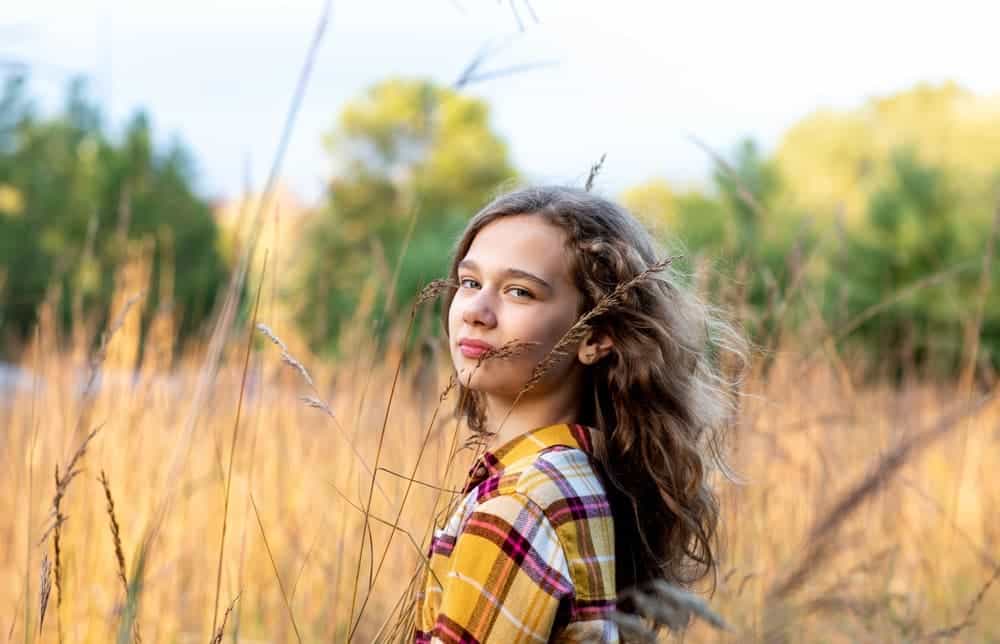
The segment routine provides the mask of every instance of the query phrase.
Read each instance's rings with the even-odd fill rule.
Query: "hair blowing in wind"
[[[708,304],[684,284],[671,262],[659,260],[655,241],[646,229],[623,207],[583,189],[545,186],[517,190],[494,199],[471,220],[457,244],[449,276],[454,281],[461,261],[478,232],[492,221],[507,216],[534,214],[565,230],[576,285],[583,297],[578,324],[609,336],[613,342],[611,354],[587,368],[578,422],[597,428],[604,435],[604,450],[597,456],[609,482],[608,493],[614,508],[618,591],[660,579],[689,587],[717,570],[715,538],[720,506],[711,485],[713,472],[728,473],[720,448],[723,434],[735,408],[735,393],[747,364],[748,342],[722,311]],[[485,432],[484,408],[475,392],[462,388],[458,412],[474,432]],[[454,293],[445,294],[443,311],[447,334],[447,314]]]

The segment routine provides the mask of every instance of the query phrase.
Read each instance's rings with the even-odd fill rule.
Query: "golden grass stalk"
[[[107,504],[106,508],[109,520],[119,577],[123,588],[125,600],[128,600],[129,587],[118,522],[116,518],[114,502],[106,474],[102,469],[99,479],[103,487]],[[137,617],[132,623],[133,641],[138,644],[142,641]]]
[[[414,597],[413,593],[416,585],[422,578],[423,563],[412,576],[405,591],[401,594],[381,625],[372,638],[372,642],[390,641],[398,641],[404,638],[397,636],[402,631],[408,635],[412,634],[412,626],[411,622],[413,610]],[[392,623],[392,628],[387,632],[385,639],[381,639],[383,633]],[[393,619],[398,613],[402,618],[393,623]]]
[[[38,543],[43,543],[49,534],[53,534],[53,544],[56,596],[56,615],[58,640],[62,642],[61,614],[62,594],[61,537],[61,528],[67,519],[61,510],[61,504],[70,483],[82,471],[76,467],[86,451],[88,445],[101,428],[99,427],[93,430],[82,442],[71,458],[62,476],[60,476],[58,464],[55,468],[55,491],[49,516],[51,524],[44,532]]]
[[[260,531],[265,548],[267,553],[285,605],[298,642],[301,644],[302,639],[288,596],[286,592],[271,549],[269,545],[264,527],[262,522],[252,493],[250,493],[250,500]]]
[[[263,403],[263,396],[258,396],[250,442],[248,471],[247,472],[247,485],[249,489],[253,489],[256,450],[259,425],[261,417],[261,407]],[[242,526],[237,588],[244,588],[244,579],[248,532],[245,520]],[[236,606],[234,615],[233,634],[233,642],[238,642],[240,629],[242,609]],[[249,495],[244,506],[243,517],[249,516]],[[259,374],[259,356],[257,367]]]
[[[403,363],[405,352],[401,352],[394,373],[378,439],[374,464],[375,472],[379,466],[390,413]],[[351,606],[347,622],[354,624],[349,632],[347,640],[350,643],[361,617],[359,610],[358,621],[354,622],[354,612],[357,596],[357,588],[359,583],[364,547],[362,542],[361,550],[358,554]],[[376,478],[373,470],[371,477],[363,524],[363,533],[370,529],[368,516],[371,510]],[[417,310],[417,303],[422,301],[419,296],[411,307],[406,328],[401,341],[405,344],[411,333]],[[369,595],[374,584],[375,573],[370,571],[369,582],[365,598]],[[374,544],[372,544],[370,561],[374,559]]]
[[[395,531],[401,532],[408,537],[415,551],[424,563],[429,565],[429,561],[420,546],[413,537],[411,533],[386,519],[380,517],[373,513],[369,513],[369,517],[376,522],[383,525],[391,528]],[[350,500],[348,496],[336,486],[331,483],[331,488],[350,506],[361,514],[365,512],[364,508]]]
[[[414,465],[412,475],[408,477],[402,477],[407,480],[407,484],[401,501],[400,501],[390,534],[374,572],[371,582],[370,587],[374,587],[385,561],[392,543],[392,539],[398,527],[424,453],[433,427],[442,404],[456,384],[456,380],[452,376],[447,386],[438,399],[438,403],[433,412],[419,449]],[[352,625],[351,634],[355,631],[360,623],[361,617],[371,595],[369,591],[359,608],[357,621]],[[379,468],[380,471],[386,468]]]
[[[63,475],[60,476],[58,464],[55,468],[55,492],[48,520],[51,522],[39,540],[39,544],[43,543],[51,532],[53,536],[54,567],[55,573],[57,636],[59,643],[63,640],[61,614],[62,597],[61,528],[67,517],[61,511],[61,503],[70,483],[81,471],[76,466],[85,453],[88,445],[101,428],[97,427],[88,434],[71,457]],[[98,347],[88,360],[89,372],[83,394],[83,404],[73,436],[88,422],[95,395],[94,384],[101,365],[106,358],[108,345],[112,337],[121,327],[128,312],[136,301],[141,297],[142,293],[130,297],[116,318],[101,336],[101,340]],[[36,353],[36,379],[37,377],[37,351]],[[31,413],[34,420],[34,406]],[[36,330],[36,339],[39,337]]]
[[[24,525],[25,530],[24,595],[24,617],[25,629],[24,638],[25,644],[29,641],[30,625],[30,586],[31,532],[33,521],[34,497],[34,461],[38,430],[38,423],[36,419],[36,407],[40,374],[39,364],[41,347],[41,338],[40,329],[36,324],[35,331],[35,349],[34,353],[31,406],[29,419],[32,435],[28,453],[27,469],[28,495],[27,520]],[[43,605],[47,605],[49,592],[52,588],[48,580],[48,588],[45,592]],[[12,622],[8,639],[10,642],[16,621],[16,615]],[[39,630],[41,630],[41,624],[44,614],[39,618]],[[48,560],[46,554],[43,562]]]
[[[135,303],[144,296],[146,292],[142,291],[129,297],[116,317],[102,334],[98,347],[88,359],[89,370],[83,393],[84,404],[79,415],[74,436],[86,425],[89,419],[96,392],[94,387],[100,368],[107,356],[107,350],[111,339],[120,328],[124,325],[126,316]]]
[[[531,341],[521,341],[514,339],[498,347],[489,349],[481,355],[467,378],[466,386],[462,391],[463,399],[471,393],[469,386],[476,372],[481,366],[490,361],[511,359],[519,356],[538,343]],[[419,455],[412,476],[400,476],[408,481],[404,499],[408,497],[413,482],[429,486],[437,491],[432,507],[437,507],[443,492],[448,492],[453,495],[452,501],[446,505],[443,514],[451,514],[462,490],[452,490],[445,487],[429,484],[415,479],[420,457]],[[422,580],[425,567],[428,574],[433,574],[422,550],[409,532],[403,531],[411,540],[425,562],[416,572],[397,602],[397,607],[401,605],[405,597],[412,596],[415,586]],[[452,375],[444,391],[439,395],[439,399],[421,446],[420,455],[426,445],[441,405],[446,397],[457,383],[457,379]],[[461,425],[461,419],[456,419],[456,424],[442,480],[447,480],[458,451],[458,431]],[[445,288],[454,287],[454,283],[447,280],[436,280],[426,287],[417,301],[421,303],[437,295]],[[476,449],[474,460],[480,456],[480,450],[484,449],[489,437],[471,436],[464,446]],[[403,610],[390,631],[390,637],[401,629],[412,617]],[[426,542],[435,524],[436,518],[433,514],[423,541]],[[402,513],[402,504],[398,511],[391,535],[395,533]],[[392,617],[391,612],[378,631],[383,631]],[[352,629],[352,634],[359,624],[361,615],[359,610],[359,616]],[[388,544],[379,565],[380,569],[388,548]],[[434,293],[430,296],[423,297],[424,293]],[[344,497],[351,506],[356,506]],[[366,606],[363,602],[361,610]]]
[[[329,21],[332,0],[326,0],[319,18],[299,76],[265,188],[250,228],[250,239],[241,253],[239,263],[230,280],[223,298],[218,318],[209,343],[205,364],[201,371],[182,434],[175,443],[167,479],[167,490],[155,509],[148,540],[150,547],[155,542],[172,506],[183,464],[186,460],[191,440],[198,418],[208,394],[209,386],[214,379],[236,313],[239,299],[259,237],[263,214],[271,203],[283,160],[317,55]]]
[[[222,621],[215,633],[211,641],[211,644],[221,644],[225,628],[228,618],[240,596],[238,592],[226,610],[223,616]]]
[[[40,569],[39,600],[39,623],[38,632],[41,634],[52,585],[52,579],[51,575],[52,567],[51,561],[46,553],[43,557]]]
[[[241,382],[231,440],[224,496],[223,514],[220,541],[213,612],[212,633],[216,632],[218,613],[218,605],[221,586],[221,577],[224,557],[225,543],[228,521],[228,510],[230,498],[233,468],[235,459],[235,450],[237,442],[243,402],[254,336],[253,330],[256,323],[267,264],[267,252],[265,252],[261,274],[256,294],[250,329],[248,333]]]
[[[626,294],[638,285],[648,280],[655,274],[663,270],[673,262],[677,257],[671,256],[655,262],[630,279],[617,285],[611,292],[599,300],[594,307],[582,315],[578,319],[562,337],[544,359],[537,365],[532,374],[520,393],[525,393],[533,388],[561,357],[567,354],[567,350],[581,341],[591,329],[590,324],[593,319],[608,313],[621,305]]]
[[[117,644],[127,644],[137,635],[136,626],[138,617],[140,600],[143,592],[144,577],[150,539],[148,534],[141,543],[133,570],[132,578],[129,583],[123,612],[116,639]]]
[[[340,437],[350,448],[357,462],[374,478],[374,471],[368,464],[358,450],[357,446],[346,434],[343,427],[329,405],[320,398],[319,392],[311,375],[303,363],[291,355],[285,343],[264,323],[256,323],[255,328],[267,338],[281,350],[281,360],[297,371],[315,395],[302,395],[299,399],[309,407],[320,410],[333,421]],[[385,500],[389,500],[388,495],[380,485],[376,485]]]
[[[123,590],[127,595],[128,589],[128,585],[125,562],[121,543],[119,525],[116,518],[113,499],[106,474],[102,469],[99,480],[104,489],[107,505],[107,513],[108,513],[114,548],[118,569],[119,578],[122,584]]]
[[[406,588],[397,600],[396,604],[379,629],[377,634],[373,637],[373,641],[378,641],[378,636],[386,627],[396,612],[403,604],[407,597],[412,595],[415,585],[423,579],[424,573],[432,575],[437,583],[441,585],[441,581],[430,567],[430,560],[424,553],[423,549],[410,532],[398,526],[398,520],[391,522],[378,516],[373,513],[369,513],[370,519],[376,522],[391,528],[393,534],[398,531],[403,533],[409,541],[420,561],[418,568],[411,577]],[[364,508],[352,502],[348,496],[331,483],[332,489],[350,506],[360,513],[365,514]],[[399,631],[400,621],[405,623],[408,617],[407,612],[403,611],[399,615],[397,622],[391,632]],[[353,636],[353,629],[349,634],[349,638]],[[358,624],[356,623],[353,628],[356,629]]]

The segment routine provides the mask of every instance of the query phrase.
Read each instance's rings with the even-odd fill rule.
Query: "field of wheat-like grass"
[[[139,347],[138,314],[123,296],[114,309],[122,323],[95,352],[66,337],[59,342],[44,309],[35,341],[23,351],[22,376],[0,396],[0,499],[1,636],[13,642],[242,642],[329,641],[394,639],[404,635],[408,585],[419,572],[431,522],[461,483],[473,454],[459,449],[449,472],[449,456],[463,437],[451,414],[455,402],[446,352],[430,340],[398,372],[404,327],[399,327],[380,356],[360,323],[345,335],[343,358],[332,363],[311,355],[287,325],[256,312],[265,327],[252,330],[249,319],[226,345],[213,378],[206,371],[209,348],[190,346],[169,370],[164,367],[172,333],[169,316],[153,321],[140,371],[130,378]],[[972,388],[915,379],[899,387],[862,385],[831,342],[818,352],[797,351],[790,341],[772,351],[769,369],[752,368],[727,445],[739,484],[721,481],[720,574],[708,604],[730,627],[720,632],[695,619],[685,641],[772,642],[1000,641],[1000,443],[1000,404]]]

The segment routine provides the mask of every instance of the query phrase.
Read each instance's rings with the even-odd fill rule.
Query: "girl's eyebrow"
[[[536,275],[520,269],[514,268],[507,268],[501,272],[501,275],[507,277],[516,277],[528,280],[535,283],[544,289],[551,293],[554,289],[547,281]],[[472,259],[464,259],[458,263],[457,268],[465,268],[479,272],[479,267]]]

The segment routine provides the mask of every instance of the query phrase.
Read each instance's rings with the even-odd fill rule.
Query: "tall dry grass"
[[[1,398],[0,491],[6,510],[0,514],[1,635],[12,641],[108,642],[141,639],[146,642],[265,641],[330,641],[392,639],[407,605],[407,592],[420,571],[430,522],[447,508],[472,459],[471,450],[457,450],[465,437],[448,413],[455,403],[447,351],[431,340],[408,362],[400,363],[406,328],[396,328],[384,355],[378,356],[366,328],[364,307],[349,330],[351,351],[335,365],[311,355],[271,299],[264,298],[257,314],[280,347],[247,325],[224,345],[217,378],[203,397],[196,396],[208,347],[194,346],[169,367],[171,312],[154,312],[158,330],[147,336],[146,354],[159,362],[130,378],[139,347],[137,319],[146,303],[123,290],[113,312],[113,324],[96,353],[76,344],[85,332],[60,339],[48,312],[20,366],[35,376]],[[695,620],[686,641],[1000,641],[1000,488],[993,476],[1000,466],[1000,404],[965,384],[911,380],[900,388],[860,383],[863,356],[841,355],[835,342],[806,343],[803,338],[829,337],[831,331],[818,317],[800,329],[783,331],[766,374],[757,367],[747,380],[729,459],[745,482],[721,485],[723,511],[718,590],[707,602],[729,627],[720,631]],[[204,399],[181,459],[173,459],[190,423],[189,403]],[[433,323],[428,311],[416,311],[413,334]],[[123,289],[142,271],[133,265],[123,269]],[[168,490],[176,490],[169,514],[159,514]],[[58,553],[45,531],[59,525]],[[42,595],[50,592],[46,618],[41,622]]]

